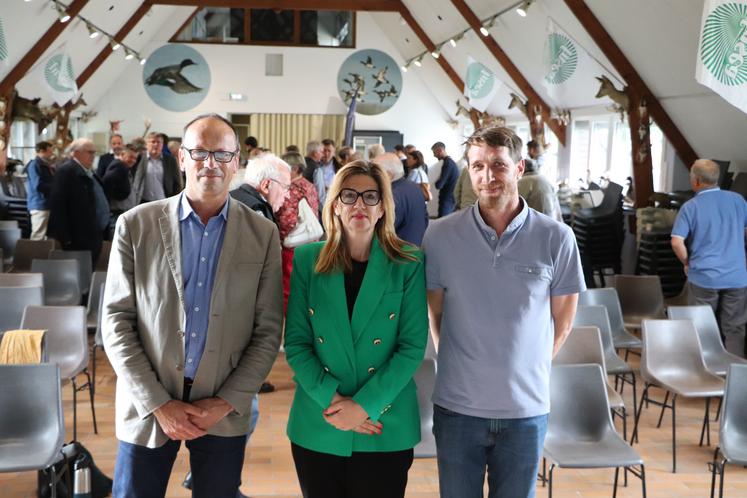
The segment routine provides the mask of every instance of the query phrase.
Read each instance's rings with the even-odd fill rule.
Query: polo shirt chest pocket
[[[544,295],[548,293],[552,278],[552,268],[544,265],[540,265],[514,264],[512,273],[514,277],[522,283],[531,295]]]

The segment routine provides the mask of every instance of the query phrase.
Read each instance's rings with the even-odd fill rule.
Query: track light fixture
[[[59,19],[59,22],[64,23],[68,22],[71,18],[71,17],[67,12],[65,7],[61,5],[56,1],[54,1],[54,5],[56,10],[57,10]]]
[[[125,60],[130,60],[134,58],[135,57],[135,53],[129,49],[130,48],[125,47]]]
[[[521,6],[517,7],[516,12],[516,13],[522,17],[526,17],[527,15],[527,11],[530,6],[531,5],[533,0],[526,0]]]
[[[89,33],[89,38],[94,39],[98,37],[100,33],[91,23],[87,22],[85,23],[86,27]]]
[[[113,38],[110,38],[110,44],[112,51],[114,51],[118,50],[121,46],[122,45]]]
[[[418,67],[422,67],[422,63],[423,55],[425,54],[422,54],[417,58],[412,62]]]

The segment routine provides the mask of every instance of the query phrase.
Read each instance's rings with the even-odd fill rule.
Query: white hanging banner
[[[480,112],[484,112],[492,101],[501,86],[501,83],[490,69],[468,56],[468,64],[464,91],[465,95],[468,99],[470,106]]]
[[[0,67],[9,67],[8,50],[5,34],[4,31],[3,21],[0,17]]]
[[[34,71],[42,81],[45,88],[58,105],[62,106],[71,100],[75,100],[78,94],[78,89],[71,61],[65,45],[63,43],[52,55],[42,62],[38,64]]]
[[[747,114],[747,0],[706,0],[702,16],[699,48],[696,65],[696,80],[703,85],[708,87],[734,106]]]
[[[586,51],[556,25],[552,20],[548,17],[543,55],[544,78],[542,82],[551,98],[558,103],[568,104],[569,98],[581,88],[595,84],[594,78],[600,69],[597,63],[593,61]]]

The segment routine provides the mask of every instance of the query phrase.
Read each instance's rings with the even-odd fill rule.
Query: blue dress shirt
[[[182,192],[178,215],[180,223],[182,266],[184,293],[186,310],[185,347],[185,377],[194,379],[205,347],[208,329],[212,291],[224,237],[229,203],[228,199],[219,214],[209,219],[206,227],[192,208],[186,196]]]

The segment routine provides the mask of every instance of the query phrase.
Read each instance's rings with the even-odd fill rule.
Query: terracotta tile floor
[[[655,429],[659,411],[653,406],[644,412],[641,423],[639,450],[647,465],[648,496],[662,498],[708,497],[710,476],[706,466],[718,441],[718,423],[712,424],[712,447],[698,447],[703,401],[691,401],[678,401],[678,474],[671,474],[671,420],[667,415],[661,429]],[[270,376],[277,389],[274,393],[261,395],[259,424],[249,446],[244,467],[242,491],[254,498],[265,497],[288,498],[300,496],[285,429],[293,388],[289,367],[281,353]],[[79,399],[79,440],[92,451],[97,463],[104,472],[112,477],[117,447],[114,435],[114,375],[105,357],[98,357],[98,374],[96,400],[99,434],[94,436],[86,392]],[[611,497],[613,470],[574,470],[558,469],[555,473],[555,498],[606,498]],[[418,459],[410,471],[407,496],[411,498],[434,498],[438,496],[438,481],[435,459]],[[0,474],[0,496],[6,498],[35,497],[36,473]],[[727,470],[725,496],[732,498],[747,498],[747,469],[731,466]],[[177,460],[168,491],[168,497],[186,497],[191,495],[179,485],[187,469],[187,452],[182,450]],[[70,385],[64,385],[64,407],[68,435],[72,435],[72,398]],[[640,482],[631,477],[629,488],[619,488],[619,498],[640,497]],[[625,397],[628,407],[633,406],[628,386]],[[536,495],[543,497],[548,492],[540,486]]]

